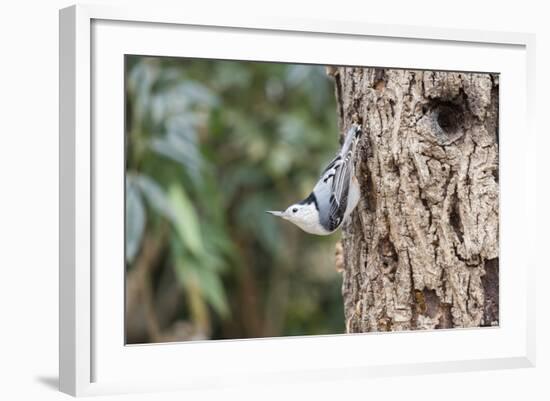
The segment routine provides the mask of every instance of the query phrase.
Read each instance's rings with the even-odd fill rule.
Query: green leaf
[[[166,218],[175,225],[177,222],[176,215],[168,198],[164,190],[155,180],[148,176],[143,174],[138,174],[134,179],[135,184],[140,188],[142,193],[151,207],[158,213]]]
[[[195,324],[204,329],[208,330],[210,319],[207,307],[206,306],[206,300],[203,294],[196,268],[191,262],[182,255],[176,258],[176,275],[189,305],[191,317]]]
[[[221,317],[226,318],[230,313],[224,288],[218,275],[214,272],[210,270],[202,268],[197,268],[196,272],[198,276],[200,288],[207,302]]]
[[[168,196],[172,208],[175,214],[175,227],[180,239],[189,251],[196,256],[200,256],[204,251],[204,244],[203,246],[201,231],[196,210],[181,186],[177,185],[173,185],[169,187]]]
[[[218,314],[224,318],[228,318],[230,312],[225,291],[220,278],[216,272],[209,269],[190,255],[184,255],[180,254],[176,259],[176,274],[181,286],[188,291],[194,285],[198,285],[200,293],[194,295],[200,295],[214,310]]]
[[[218,261],[223,259],[222,255],[226,256],[230,256],[236,252],[234,244],[229,236],[229,234],[223,226],[219,224],[211,224],[205,227],[204,238],[208,238],[208,246],[209,250],[208,254],[214,256]],[[218,265],[225,265],[221,261]]]
[[[172,134],[169,134],[159,138],[153,138],[150,143],[151,148],[157,153],[181,164],[190,176],[194,176],[199,175],[201,163],[200,155],[197,148],[196,144],[183,138]]]
[[[134,259],[139,249],[145,228],[145,211],[139,190],[130,180],[127,180],[126,185],[126,259],[128,263],[131,263]]]

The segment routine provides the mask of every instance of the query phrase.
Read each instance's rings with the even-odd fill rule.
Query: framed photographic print
[[[60,389],[73,395],[202,388],[249,383],[267,383],[534,366],[534,284],[530,232],[534,232],[535,153],[533,128],[534,42],[533,35],[287,19],[229,18],[145,9],[117,9],[101,6],[74,6],[60,11]]]

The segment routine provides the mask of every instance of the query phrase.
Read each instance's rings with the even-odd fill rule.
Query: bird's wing
[[[327,230],[332,231],[336,229],[341,223],[344,217],[346,211],[349,191],[350,180],[354,166],[353,157],[358,139],[362,133],[360,126],[354,125],[348,132],[339,154],[330,162],[323,172],[319,181],[314,189],[317,200],[323,200],[319,206],[321,219],[321,223]]]
[[[347,206],[347,202],[351,173],[353,167],[351,151],[343,157],[338,155],[325,170],[320,180],[313,191],[317,194],[317,198],[328,199],[328,204],[324,205],[326,212],[320,214],[323,218],[321,223],[327,230],[332,231],[336,229],[340,224],[343,218]]]
[[[334,169],[336,166],[342,162],[342,157],[339,153],[327,166],[323,171],[321,174],[321,178],[325,178],[325,177],[329,171]]]

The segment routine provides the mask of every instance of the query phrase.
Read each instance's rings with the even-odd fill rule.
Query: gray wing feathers
[[[347,199],[347,195],[349,188],[349,174],[349,168],[346,168],[346,164],[342,162],[336,165],[325,173],[314,189],[314,193],[317,199],[319,209],[320,221],[321,225],[329,231],[335,230],[340,223],[345,210]]]
[[[348,132],[347,136],[339,154],[332,160],[324,171],[319,182],[313,190],[319,203],[319,211],[321,219],[320,223],[329,231],[335,230],[341,223],[346,210],[351,176],[353,165],[353,157],[355,145],[357,137],[358,128],[354,126]]]

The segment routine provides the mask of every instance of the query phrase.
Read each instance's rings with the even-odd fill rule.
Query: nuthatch
[[[362,134],[361,126],[355,124],[348,130],[343,144],[338,154],[329,164],[322,173],[321,177],[308,197],[301,201],[290,206],[284,211],[269,211],[267,212],[289,221],[308,233],[319,235],[328,235],[337,230],[353,211],[357,205],[360,198],[360,188],[355,173],[355,152],[358,141]]]

